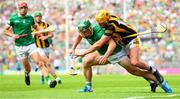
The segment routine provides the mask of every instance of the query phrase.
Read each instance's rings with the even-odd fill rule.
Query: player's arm
[[[15,40],[21,37],[26,36],[28,35],[26,34],[18,35],[14,34],[11,30],[11,26],[7,24],[4,28],[3,33],[4,31],[4,34],[11,37]]]
[[[49,38],[52,38],[54,36],[52,32],[48,32],[48,35],[44,36],[41,36],[40,39],[45,40]]]
[[[112,36],[109,36],[103,35],[103,37],[95,43],[88,49],[83,53],[84,55],[83,56],[93,52],[100,48],[107,42],[108,42],[111,37]]]
[[[13,33],[12,32],[10,28],[12,27],[8,25],[7,25],[5,26],[3,31],[5,35],[12,37],[16,35]]]
[[[11,37],[14,37],[15,35],[11,30],[11,26],[13,25],[13,21],[12,23],[11,19],[10,17],[6,25],[4,26],[3,31],[4,34]]]
[[[101,56],[96,60],[100,63],[98,64],[103,64],[107,63],[108,59],[108,58],[113,52],[116,47],[116,44],[114,40],[112,39],[111,38],[108,42],[108,48],[106,52],[103,56]]]
[[[110,40],[114,30],[114,27],[111,25],[109,25],[107,29],[106,27],[105,33],[100,40],[95,43],[88,49],[83,53],[85,55],[93,52],[100,48],[106,43]]]
[[[44,37],[49,38],[51,38],[55,35],[51,32],[48,32],[48,35]],[[46,26],[49,27],[49,24],[47,22]]]
[[[116,44],[114,40],[112,39],[110,39],[108,43],[108,48],[106,52],[103,56],[107,58],[111,55],[116,47]]]
[[[79,35],[75,38],[75,42],[74,42],[72,47],[70,51],[70,54],[74,54],[75,52],[75,50],[78,45],[82,39],[82,37],[78,34]]]

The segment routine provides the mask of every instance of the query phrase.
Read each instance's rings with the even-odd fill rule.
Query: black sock
[[[152,72],[152,67],[150,66],[148,71]]]
[[[149,66],[149,70],[147,70],[153,73],[156,71],[156,68],[152,67],[153,66]]]
[[[164,81],[164,79],[162,75],[161,75],[157,69],[151,66],[149,66],[149,70],[147,70],[153,73],[153,74],[156,78],[160,84]]]
[[[155,82],[144,77],[142,77],[146,80],[147,80],[150,84],[155,83]]]
[[[162,75],[160,74],[158,70],[156,70],[153,74],[156,78],[160,84],[163,83],[164,79]]]

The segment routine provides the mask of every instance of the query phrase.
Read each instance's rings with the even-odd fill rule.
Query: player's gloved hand
[[[99,63],[100,64],[104,64],[108,62],[108,58],[104,56],[101,56],[97,58],[97,60]]]

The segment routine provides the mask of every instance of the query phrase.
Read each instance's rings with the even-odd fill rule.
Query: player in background
[[[4,30],[4,34],[8,36],[12,37],[15,43],[15,47],[18,58],[22,65],[24,69],[25,73],[25,82],[28,87],[30,84],[30,73],[31,69],[28,58],[31,57],[36,64],[38,65],[42,72],[46,80],[47,81],[50,88],[54,88],[55,87],[57,83],[56,81],[52,81],[50,77],[47,69],[45,66],[45,64],[40,57],[39,52],[38,54],[37,48],[35,44],[34,37],[33,39],[31,27],[35,28],[35,29],[39,30],[35,24],[33,17],[27,14],[28,8],[28,6],[26,2],[20,2],[18,5],[18,13],[14,14],[9,18],[9,22],[8,23],[5,27]],[[12,29],[14,31],[11,31],[11,27]]]
[[[52,41],[53,33],[51,32],[46,32],[48,33],[43,33],[35,34],[34,37],[36,45],[38,49],[40,55],[43,61],[45,62],[46,66],[46,67],[51,75],[54,77],[58,84],[59,83],[60,85],[61,81],[60,77],[57,76],[55,72],[54,67],[52,67],[50,59],[50,54],[52,51],[50,47],[51,45],[52,47]],[[34,16],[35,22],[37,26],[40,30],[47,29],[45,28],[49,27],[49,24],[43,21],[42,20],[42,13],[38,11],[36,11],[35,13],[34,11]],[[41,78],[41,82],[43,85],[44,81],[44,77],[42,74]],[[33,29],[34,32],[37,32],[35,31],[37,30]]]
[[[90,53],[84,57],[83,58],[83,73],[86,81],[86,85],[85,86],[81,91],[82,92],[92,92],[92,66],[96,66],[104,65],[110,63],[114,64],[117,63],[121,65],[124,68],[130,73],[134,75],[143,77],[147,79],[153,80],[153,81],[157,82],[157,80],[151,72],[144,70],[142,70],[137,67],[131,65],[129,59],[124,51],[121,46],[116,44],[113,39],[111,39],[104,44],[106,45],[101,46],[97,51]],[[104,29],[100,27],[101,26],[95,24],[91,24],[89,20],[82,20],[78,25],[78,29],[79,33],[75,40],[75,41],[71,49],[70,54],[77,56],[79,55],[75,50],[78,45],[83,38],[87,40],[91,45],[95,44],[104,34],[105,33]],[[108,59],[103,62],[99,60],[104,56],[109,57]]]

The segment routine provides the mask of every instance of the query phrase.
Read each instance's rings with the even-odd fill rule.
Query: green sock
[[[50,76],[49,75],[45,77],[46,81],[49,82],[47,81],[51,80]]]

